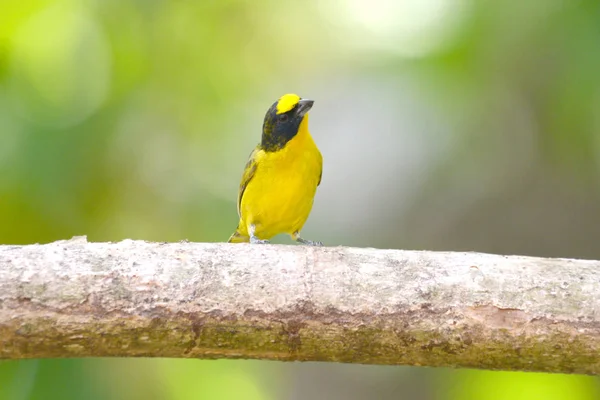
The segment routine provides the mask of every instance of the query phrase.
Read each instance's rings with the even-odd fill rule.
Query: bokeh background
[[[600,259],[600,3],[594,0],[493,1],[489,0],[306,0],[302,1],[182,0],[0,0],[0,244],[42,243],[84,234],[92,241],[116,241],[127,238],[163,241],[225,241],[237,223],[235,199],[241,172],[251,148],[258,142],[264,111],[281,95],[290,91],[315,100],[309,127],[325,158],[323,178],[304,236],[327,244],[437,250],[471,250],[499,253]],[[0,362],[0,399],[261,399],[482,399],[600,399],[600,383],[592,377],[441,369],[240,361],[83,359]]]

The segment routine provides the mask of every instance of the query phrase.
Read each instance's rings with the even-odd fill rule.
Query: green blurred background
[[[472,250],[499,253],[600,259],[600,3],[594,0],[469,1],[465,0],[312,0],[296,1],[254,0],[94,0],[84,1],[0,0],[0,243],[19,244],[52,241],[86,233],[90,241],[116,241],[127,238],[163,241],[225,241],[236,225],[235,198],[241,172],[251,148],[257,143],[265,110],[281,95],[290,91],[315,100],[310,128],[324,156],[324,174],[311,217],[304,230],[305,237],[331,244],[434,250]],[[474,399],[600,399],[600,384],[592,377],[398,367],[244,361],[78,359],[0,362],[0,399]]]

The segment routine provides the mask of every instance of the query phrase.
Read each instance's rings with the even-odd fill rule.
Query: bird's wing
[[[322,169],[323,171],[322,162],[322,157],[323,156],[319,157],[319,164],[320,169],[318,182],[317,185],[318,186],[320,185],[322,177]]]
[[[237,202],[237,209],[239,217],[241,218],[241,203],[244,192],[248,184],[251,180],[255,174],[258,163],[257,162],[257,158],[259,151],[260,151],[258,147],[252,151],[246,164],[244,170],[239,188]]]

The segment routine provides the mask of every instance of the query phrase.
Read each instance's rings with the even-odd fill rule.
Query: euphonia
[[[264,119],[261,142],[251,153],[243,173],[237,197],[237,209],[239,217],[238,227],[228,240],[232,243],[269,243],[269,239],[278,234],[283,233],[290,235],[294,241],[306,245],[321,246],[322,243],[301,238],[300,232],[311,211],[316,190],[322,179],[322,156],[308,130],[308,113],[315,101],[301,98],[295,94],[284,94],[268,110]]]

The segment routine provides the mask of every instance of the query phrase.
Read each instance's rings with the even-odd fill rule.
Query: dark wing
[[[254,176],[257,166],[257,156],[259,151],[260,151],[258,147],[252,151],[246,164],[244,170],[239,188],[237,202],[237,206],[238,214],[241,218],[241,210],[240,210],[242,198],[245,190],[248,184]]]

